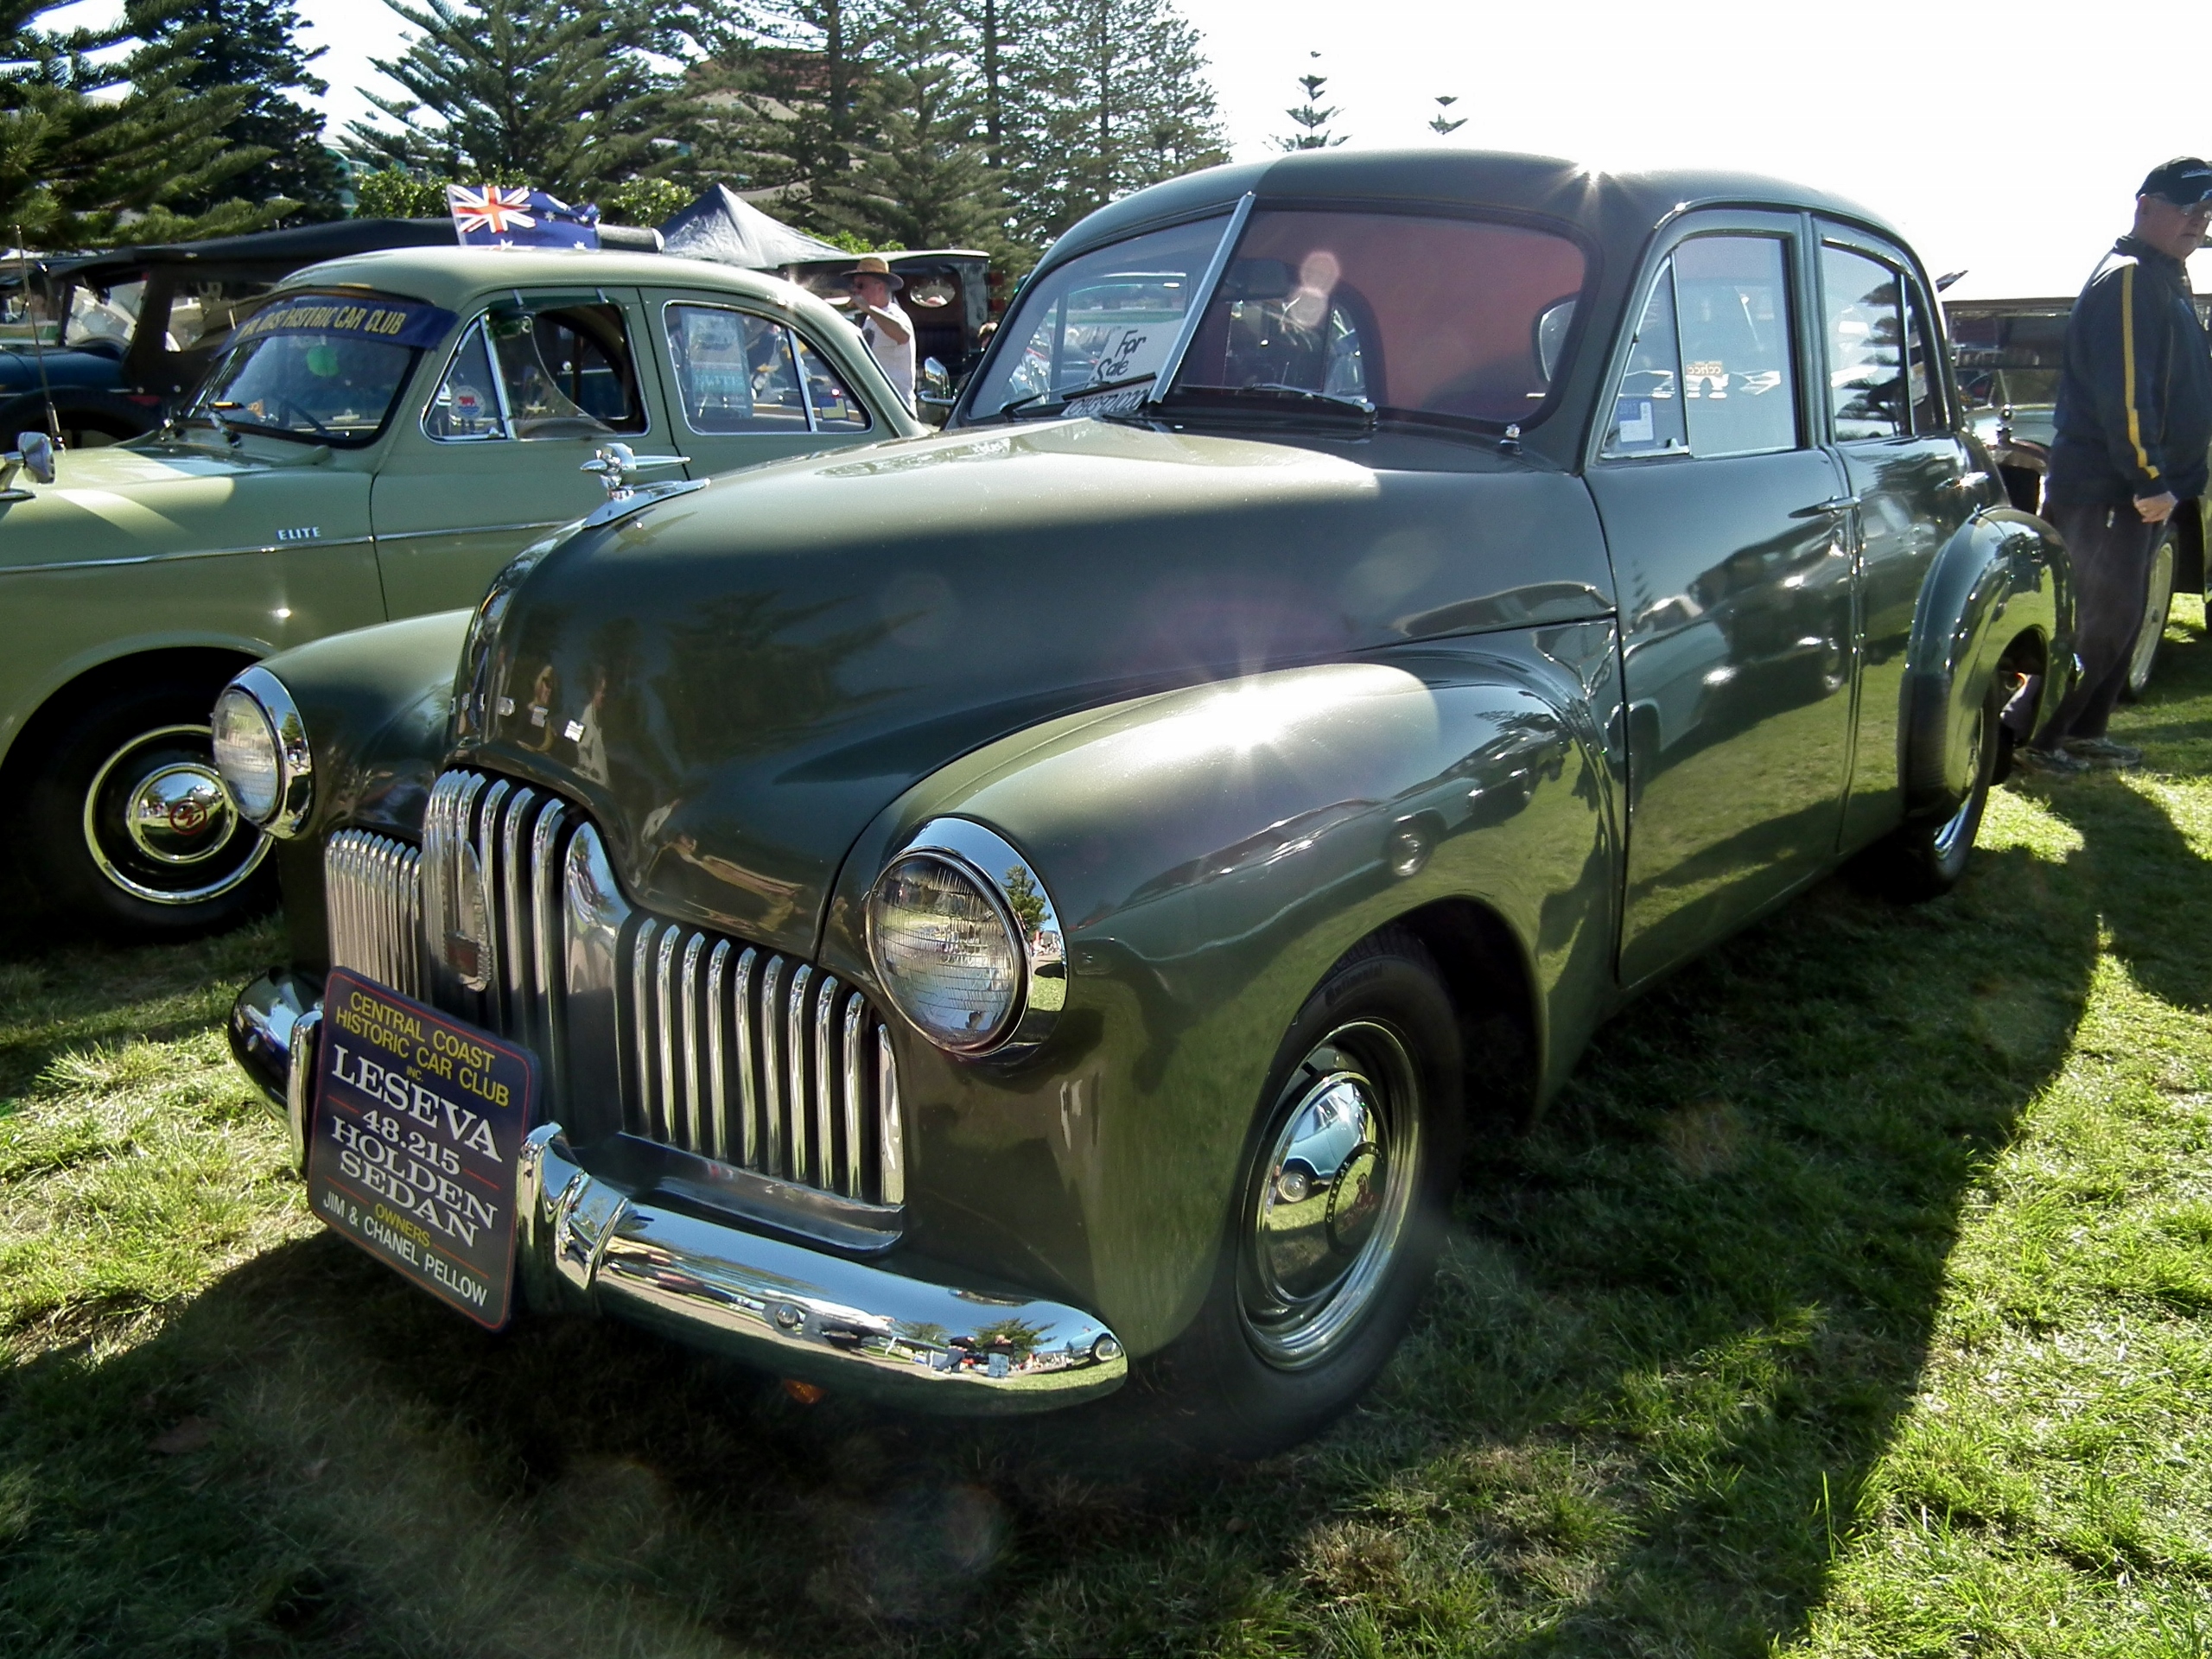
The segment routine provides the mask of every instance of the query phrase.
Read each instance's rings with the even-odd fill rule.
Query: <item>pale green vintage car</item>
[[[263,839],[232,811],[210,761],[208,710],[221,684],[250,662],[328,633],[474,603],[491,576],[528,542],[589,512],[604,496],[587,463],[619,443],[655,479],[694,478],[741,466],[918,432],[844,319],[794,284],[717,265],[649,254],[485,251],[455,247],[394,250],[318,264],[291,278],[244,325],[187,413],[163,431],[124,445],[54,456],[50,483],[37,456],[0,486],[0,779],[30,810],[29,834],[16,837],[34,891],[109,931],[158,937],[222,925],[266,898]]]

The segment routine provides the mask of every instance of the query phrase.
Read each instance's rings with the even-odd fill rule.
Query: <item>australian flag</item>
[[[449,209],[463,245],[597,249],[599,245],[599,209],[594,204],[572,207],[544,193],[524,187],[486,184],[474,187],[449,184],[447,190]]]

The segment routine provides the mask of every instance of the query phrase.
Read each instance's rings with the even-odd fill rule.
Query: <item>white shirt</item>
[[[916,370],[915,336],[911,321],[894,298],[889,299],[880,309],[897,320],[907,336],[903,342],[894,342],[872,314],[862,318],[861,332],[870,353],[910,413],[913,410]]]

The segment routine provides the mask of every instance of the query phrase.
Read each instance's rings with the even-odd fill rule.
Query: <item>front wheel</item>
[[[238,816],[213,766],[208,715],[215,689],[196,681],[164,679],[124,687],[98,697],[68,720],[41,754],[28,799],[27,861],[42,894],[97,931],[116,938],[150,940],[194,935],[231,925],[268,906],[274,896],[264,836]]]
[[[2152,556],[2144,616],[2134,645],[2121,695],[2127,701],[2139,700],[2148,688],[2169,616],[2173,592],[2176,556],[2175,539],[2171,532],[2161,538]]]
[[[1459,1158],[1463,1122],[1460,1046],[1456,1019],[1426,950],[1411,936],[1389,929],[1357,947],[1337,964],[1293,1021],[1272,1067],[1255,1134],[1249,1144],[1210,1294],[1193,1325],[1153,1363],[1155,1378],[1191,1420],[1198,1442],[1240,1456],[1261,1457],[1308,1437],[1352,1404],[1381,1370],[1406,1330],[1430,1279]]]
[[[1965,873],[1985,810],[2005,737],[2001,722],[2003,699],[1996,685],[1986,693],[1969,742],[1970,785],[1963,799],[1947,816],[1911,818],[1859,856],[1855,871],[1868,885],[1898,902],[1921,902],[1951,892]]]

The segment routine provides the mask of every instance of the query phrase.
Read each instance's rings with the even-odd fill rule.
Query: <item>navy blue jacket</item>
[[[2101,262],[2074,306],[2068,323],[2046,499],[2061,505],[2119,501],[2168,492],[2182,500],[2202,494],[2208,483],[2208,447],[2212,447],[2212,346],[2198,320],[2183,264],[2129,236],[2122,238]]]

